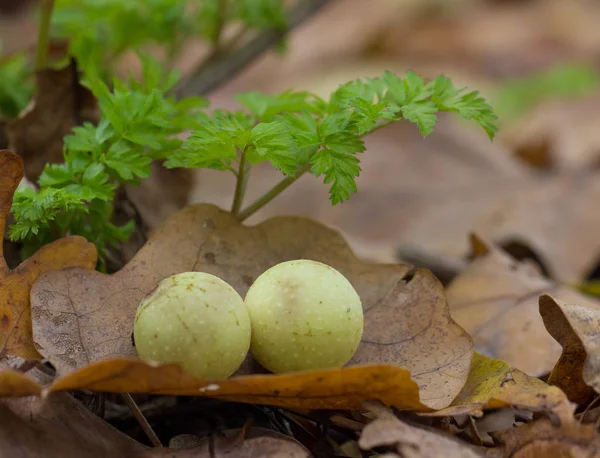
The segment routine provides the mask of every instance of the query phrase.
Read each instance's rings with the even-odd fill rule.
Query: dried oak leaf
[[[211,436],[200,440],[197,446],[190,448],[155,448],[144,451],[135,455],[135,458],[223,458],[231,456],[242,458],[308,458],[312,456],[305,447],[291,437],[260,428],[252,428],[249,435],[244,428],[232,434],[221,436]]]
[[[600,458],[600,437],[594,425],[585,425],[572,420],[561,421],[560,426],[555,426],[547,417],[534,422],[496,434],[504,443],[504,458],[536,458],[540,457],[549,458]]]
[[[551,373],[548,381],[562,389],[573,402],[584,403],[592,396],[593,392],[590,387],[600,393],[600,351],[598,330],[600,329],[600,305],[593,302],[581,301],[566,302],[555,299],[549,295],[545,295],[539,298],[539,310],[548,331],[560,344],[563,349],[559,359]]]
[[[378,265],[358,260],[339,233],[308,219],[297,217],[278,217],[252,227],[244,227],[229,214],[211,205],[194,205],[181,210],[159,227],[133,260],[120,271],[110,276],[80,269],[45,276],[37,282],[32,293],[35,339],[44,354],[63,375],[92,362],[110,358],[136,355],[131,339],[134,315],[140,300],[163,278],[184,271],[201,271],[215,274],[230,283],[243,297],[256,277],[270,267],[282,261],[302,258],[322,261],[341,271],[352,283],[361,297],[365,313],[365,329],[362,342],[350,364],[394,364],[408,369],[419,386],[421,402],[433,408],[446,407],[461,389],[467,377],[472,354],[472,340],[450,317],[441,284],[429,271],[402,265]]]
[[[79,83],[76,66],[73,60],[67,67],[58,70],[50,69],[41,70],[36,73],[36,93],[33,104],[29,106],[14,120],[10,122],[6,128],[10,149],[14,151],[24,159],[26,177],[33,182],[37,181],[46,163],[57,163],[63,161],[63,138],[70,133],[73,127],[81,124],[85,121],[96,122],[100,118],[95,97],[90,91]]]
[[[41,273],[71,267],[93,268],[97,261],[97,252],[95,246],[81,237],[65,237],[45,246],[12,270],[9,269],[2,255],[3,251],[0,244],[0,359],[7,355],[19,356],[28,359],[36,359],[40,358],[32,337],[32,330],[30,304],[30,292],[31,286]],[[7,218],[11,207],[13,194],[23,176],[23,163],[20,157],[6,150],[0,150],[0,233],[4,233]]]
[[[391,411],[380,405],[370,404],[369,409],[377,418],[364,427],[359,440],[359,446],[364,450],[371,450],[378,447],[394,447],[397,454],[390,454],[391,457],[400,456],[404,458],[436,458],[440,457],[451,458],[476,458],[486,456],[470,445],[443,433],[411,425],[397,418]]]
[[[210,382],[193,377],[182,371],[179,366],[174,364],[158,366],[146,363],[136,359],[113,359],[93,363],[74,372],[59,378],[44,389],[44,394],[81,389],[104,392],[120,392],[189,395],[202,396],[240,402],[275,405],[283,407],[314,409],[338,409],[361,408],[363,401],[376,400],[401,408],[425,411],[431,410],[420,402],[418,385],[410,378],[408,370],[392,365],[369,365],[278,375],[253,375],[232,377],[226,380]]]
[[[475,416],[481,416],[483,409],[495,409],[510,406],[514,406],[533,411],[553,412],[561,416],[569,417],[572,413],[574,406],[570,404],[565,394],[557,387],[549,385],[537,378],[529,376],[517,369],[510,367],[506,362],[494,359],[475,353],[473,360],[469,377],[463,389],[449,407],[430,413],[423,414],[429,416],[448,416],[468,413]]]
[[[483,242],[475,236],[472,236],[473,251],[478,255],[447,287],[446,295],[453,318],[472,336],[477,351],[492,357],[501,359],[530,375],[541,376],[550,373],[560,354],[560,347],[547,332],[539,312],[538,299],[540,295],[547,293],[568,301],[600,307],[600,301],[583,295],[568,287],[556,284],[544,277],[532,263],[519,262],[503,251]]]
[[[67,393],[62,393],[47,399],[33,398],[10,399],[0,400],[0,456],[15,458],[35,458],[43,456],[49,458],[62,458],[71,456],[81,458],[129,457],[146,448],[92,413]]]

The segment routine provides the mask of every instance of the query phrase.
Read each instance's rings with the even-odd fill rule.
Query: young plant
[[[415,123],[424,137],[433,130],[439,112],[449,111],[479,123],[491,138],[494,134],[496,118],[491,108],[477,92],[454,88],[451,81],[443,75],[429,82],[409,71],[403,79],[387,71],[380,78],[352,81],[341,86],[326,100],[312,93],[291,91],[269,95],[253,92],[237,96],[244,110],[236,111],[216,110],[209,114],[201,110],[208,104],[200,97],[175,98],[171,92],[180,77],[157,60],[140,54],[142,65],[142,81],[113,79],[111,88],[106,83],[108,62],[128,49],[158,43],[176,48],[191,34],[199,33],[214,44],[210,59],[221,54],[232,42],[224,43],[223,28],[237,22],[238,34],[231,39],[235,43],[247,30],[286,29],[283,0],[210,0],[199,3],[183,0],[133,0],[129,2],[110,0],[56,0],[56,12],[51,1],[41,2],[42,10],[36,62],[36,69],[46,68],[51,25],[69,37],[72,52],[85,76],[83,82],[97,97],[101,115],[98,125],[87,123],[74,129],[64,140],[64,163],[47,165],[38,180],[39,191],[23,187],[16,192],[12,209],[15,221],[10,230],[11,240],[22,242],[24,256],[55,239],[70,234],[83,235],[99,249],[101,269],[110,248],[128,239],[134,228],[133,221],[119,227],[112,222],[116,192],[122,185],[135,184],[149,176],[152,161],[163,161],[168,168],[209,168],[233,173],[237,178],[231,213],[241,221],[255,213],[306,173],[322,176],[334,206],[348,199],[357,191],[355,180],[361,170],[358,154],[365,151],[363,137],[394,122],[404,120]],[[265,160],[281,172],[283,178],[260,198],[244,207],[244,195],[252,167]],[[22,107],[26,94],[12,102],[13,112]]]
[[[177,58],[185,42],[193,38],[204,39],[214,46],[214,54],[230,48],[251,30],[285,29],[287,25],[282,0],[98,0],[55,0],[55,10],[52,17],[52,23],[56,36],[69,39],[71,54],[77,59],[79,66],[89,74],[96,74],[105,78],[109,78],[119,57],[129,50],[142,48],[151,45],[161,47],[171,62]],[[236,32],[232,38],[224,41],[223,34],[225,27],[236,27]]]
[[[102,118],[97,126],[88,123],[73,129],[73,133],[65,138],[64,163],[47,165],[39,179],[40,190],[18,189],[12,209],[16,222],[11,228],[11,239],[24,242],[26,254],[59,237],[69,234],[80,234],[97,245],[102,260],[110,246],[116,246],[128,238],[134,227],[132,222],[120,227],[111,223],[116,188],[125,184],[134,184],[148,177],[152,160],[165,160],[166,167],[209,168],[233,173],[237,179],[231,211],[240,220],[244,220],[269,202],[307,172],[322,177],[329,188],[331,203],[335,205],[347,200],[357,189],[355,181],[361,170],[358,154],[365,151],[363,137],[393,122],[405,120],[415,123],[424,137],[432,131],[439,111],[450,111],[480,124],[491,138],[496,130],[493,110],[478,93],[455,89],[448,78],[441,76],[429,82],[411,72],[402,79],[388,71],[378,78],[350,82],[341,86],[326,100],[308,92],[286,92],[276,95],[266,95],[255,92],[240,95],[238,99],[246,111],[215,110],[210,115],[198,110],[207,106],[203,98],[174,99],[168,92],[177,81],[177,73],[165,72],[158,61],[142,56],[142,82],[114,80],[112,90],[99,78],[91,78],[83,82],[98,98]],[[266,160],[282,173],[283,178],[261,197],[244,208],[243,201],[251,166]],[[182,133],[192,130],[187,140],[180,140]]]
[[[166,94],[179,78],[175,72],[165,73],[160,62],[142,55],[142,83],[131,78],[128,82],[115,79],[111,91],[101,79],[91,79],[84,82],[97,97],[102,116],[97,126],[87,123],[74,129],[64,140],[64,163],[46,165],[38,181],[39,193],[27,187],[20,187],[15,194],[12,210],[16,222],[11,228],[11,239],[24,242],[24,257],[54,239],[70,234],[82,235],[97,246],[101,259],[105,258],[108,248],[128,239],[134,228],[133,220],[120,228],[112,223],[113,203],[118,187],[127,184],[135,184],[150,175],[152,161],[164,159],[181,147],[183,141],[173,136],[187,130],[199,127],[204,116],[198,110],[207,105],[203,98],[189,98],[179,101]]]
[[[357,191],[355,180],[360,172],[360,160],[356,155],[365,151],[363,137],[393,122],[405,120],[415,123],[424,137],[431,133],[437,120],[436,112],[450,111],[480,124],[492,139],[496,131],[495,122],[496,118],[491,108],[476,91],[468,92],[454,88],[450,79],[442,75],[430,82],[409,71],[403,79],[390,72],[385,72],[382,77],[346,83],[333,92],[327,101],[311,93],[290,91],[277,95],[264,95],[256,92],[240,95],[237,100],[246,108],[246,112],[233,112],[217,111],[184,142],[182,149],[173,152],[165,163],[166,167],[207,168],[231,171],[238,178],[231,212],[240,220],[244,220],[269,202],[307,172],[323,177],[324,183],[329,185],[330,198],[333,205],[343,202]],[[242,205],[247,182],[252,166],[266,160],[286,176],[259,199],[242,210]]]

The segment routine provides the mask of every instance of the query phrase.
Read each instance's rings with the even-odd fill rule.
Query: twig
[[[129,393],[122,393],[122,396],[125,402],[140,425],[155,448],[156,447],[163,447],[158,437],[145,417],[137,404]]]
[[[300,170],[294,177],[287,177],[282,180],[272,188],[260,197],[252,204],[242,211],[237,214],[236,217],[239,221],[243,221],[267,204],[281,193],[295,182],[310,169],[310,164],[308,164]]]
[[[41,5],[41,17],[39,29],[35,66],[38,71],[46,68],[47,64],[49,47],[50,37],[51,20],[54,6],[54,0],[42,0]]]
[[[246,153],[246,148],[241,152],[241,156],[239,164],[239,171],[237,176],[236,185],[233,203],[231,212],[234,216],[238,214],[242,206],[244,197],[247,187],[249,175],[249,168],[247,164]]]
[[[244,69],[257,57],[281,40],[285,34],[319,11],[330,0],[303,0],[288,14],[288,28],[284,30],[272,30],[261,33],[242,47],[219,59],[211,60],[202,65],[185,81],[175,90],[176,96],[181,97],[192,95],[204,95],[209,93]]]
[[[228,10],[228,0],[218,0],[217,9],[217,22],[215,31],[214,42],[214,47],[213,54],[216,55],[220,54],[222,47],[222,34],[226,19]]]

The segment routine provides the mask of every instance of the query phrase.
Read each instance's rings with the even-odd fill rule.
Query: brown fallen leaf
[[[28,398],[0,400],[0,456],[14,458],[35,458],[39,457],[56,458],[74,457],[83,458],[129,457],[145,448],[92,413],[68,394],[62,393],[47,399]]]
[[[598,331],[600,327],[600,305],[592,302],[577,301],[568,303],[554,298],[548,294],[539,298],[539,310],[548,331],[560,344],[563,349],[561,356],[551,373],[548,381],[562,389],[572,401],[582,404],[589,400],[593,394],[593,389],[599,392],[600,386]]]
[[[135,455],[136,458],[216,458],[232,456],[243,458],[308,458],[312,456],[305,447],[290,437],[260,428],[254,428],[254,434],[246,436],[244,429],[232,435],[212,437],[201,439],[200,444],[192,448],[175,449],[171,448],[155,448],[144,451]]]
[[[310,220],[297,217],[274,218],[255,227],[243,227],[230,214],[210,205],[190,206],[172,216],[156,231],[143,249],[120,271],[110,276],[91,271],[76,269],[45,276],[37,282],[32,293],[35,341],[40,345],[40,350],[55,366],[62,376],[94,361],[123,356],[137,356],[131,340],[134,315],[141,298],[155,287],[159,280],[176,273],[193,270],[213,273],[228,282],[243,296],[256,277],[270,267],[282,261],[303,258],[324,262],[341,271],[352,283],[361,297],[365,313],[365,330],[361,344],[350,364],[394,364],[408,369],[419,386],[421,401],[432,408],[441,408],[449,405],[466,381],[472,354],[472,339],[450,318],[441,283],[429,272],[423,269],[411,270],[410,266],[370,264],[357,259],[339,233]]]
[[[600,92],[596,91],[580,97],[570,97],[563,100],[546,100],[530,112],[501,129],[501,140],[517,153],[529,153],[537,151],[538,155],[545,156],[545,164],[546,168],[557,170],[584,170],[596,167],[600,158],[600,137],[597,132],[598,118],[597,106],[600,102]]]
[[[594,426],[581,424],[573,420],[561,422],[560,426],[554,426],[548,417],[537,421],[514,428],[498,434],[499,438],[505,443],[503,457],[510,458],[596,458],[600,457],[600,438]]]
[[[46,163],[57,163],[63,161],[63,137],[70,133],[73,127],[81,124],[85,121],[97,122],[99,118],[99,112],[94,95],[79,83],[75,62],[71,61],[70,65],[59,70],[47,69],[36,72],[36,93],[33,104],[28,107],[14,120],[10,122],[6,128],[10,149],[14,151],[24,159],[26,177],[33,182],[37,181]]]
[[[127,197],[135,206],[145,224],[151,229],[158,227],[165,219],[188,204],[189,195],[194,185],[195,178],[194,171],[190,169],[166,169],[158,162],[153,162],[151,175],[138,186],[126,186]]]
[[[539,312],[538,299],[541,294],[548,293],[565,300],[594,306],[600,302],[568,287],[556,284],[542,276],[535,266],[527,262],[519,262],[503,251],[485,243],[473,235],[471,244],[479,246],[479,255],[447,287],[446,294],[453,318],[470,333],[475,343],[476,350],[489,356],[501,359],[533,376],[541,376],[550,373],[560,354],[560,348],[547,332]]]
[[[558,387],[550,386],[537,378],[529,376],[517,369],[511,367],[504,361],[489,358],[475,352],[469,377],[463,389],[449,407],[424,415],[431,416],[447,416],[463,414],[467,413],[474,416],[481,416],[483,409],[496,409],[511,406],[518,407],[533,411],[553,412],[562,417],[571,417],[575,406],[569,403],[567,397]]]
[[[82,237],[65,237],[45,246],[12,270],[9,269],[3,257],[2,247],[0,244],[0,359],[8,354],[29,359],[41,358],[32,339],[32,330],[30,304],[30,292],[31,286],[40,274],[53,270],[76,266],[91,269],[97,264],[97,253],[93,244],[89,243]],[[23,163],[20,157],[6,150],[0,150],[0,233],[4,234],[7,219],[11,206],[13,194],[23,176]]]
[[[125,224],[133,219],[137,221],[136,230],[129,240],[123,243],[116,249],[112,250],[107,263],[109,272],[117,270],[131,260],[147,240],[147,234],[156,228],[167,218],[188,204],[189,196],[194,184],[195,171],[191,169],[166,169],[160,162],[156,161],[151,164],[151,175],[138,185],[125,185],[117,195],[115,206],[114,223],[118,225]]]
[[[436,458],[440,457],[451,458],[474,458],[485,456],[470,445],[443,433],[411,425],[399,419],[389,410],[382,406],[371,404],[368,409],[375,414],[376,419],[363,428],[359,441],[359,446],[364,450],[371,450],[378,447],[394,447],[397,453],[389,456],[400,456],[404,458]]]
[[[41,394],[45,397],[62,391],[83,390],[110,392],[191,395],[216,398],[239,402],[267,404],[285,407],[316,409],[340,409],[361,408],[364,401],[376,400],[399,408],[426,412],[432,410],[419,401],[419,389],[406,369],[390,365],[368,365],[293,374],[240,376],[217,382],[206,381],[194,378],[184,372],[176,365],[155,366],[135,359],[115,359],[97,362],[55,380],[42,388],[46,381],[35,381],[22,373],[8,369],[0,370],[0,397],[35,396]]]
[[[368,365],[316,371],[275,375],[255,375],[241,376],[219,381],[206,381],[192,377],[175,365],[156,366],[134,359],[115,359],[96,362],[56,380],[44,389],[44,395],[62,391],[77,390],[184,395],[202,396],[240,402],[310,409],[341,409],[360,408],[364,401],[375,400],[404,409],[427,411],[431,410],[419,401],[419,389],[406,369],[390,365]]]

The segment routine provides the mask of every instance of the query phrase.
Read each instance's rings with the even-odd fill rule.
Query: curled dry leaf
[[[382,406],[370,404],[369,409],[375,414],[376,419],[364,428],[359,439],[359,446],[364,450],[371,450],[381,446],[394,447],[398,454],[393,456],[400,456],[404,458],[436,458],[440,457],[453,458],[474,458],[485,456],[470,445],[445,434],[411,425],[399,419],[389,410]]]
[[[45,246],[14,269],[9,269],[2,255],[2,247],[0,243],[0,359],[8,354],[29,359],[41,358],[32,339],[32,330],[30,304],[30,292],[31,286],[41,273],[69,267],[82,267],[91,269],[96,265],[97,259],[96,247],[81,237],[65,237]],[[6,150],[0,150],[0,233],[4,234],[7,219],[11,206],[13,194],[23,176],[23,163],[20,157]]]
[[[504,442],[504,457],[517,458],[600,458],[600,437],[594,425],[584,425],[574,421],[562,421],[560,425],[553,425],[549,418],[544,418],[539,420],[498,434],[499,438]]]
[[[136,359],[113,359],[94,363],[58,379],[43,389],[44,396],[63,391],[88,390],[106,392],[169,394],[202,396],[242,402],[311,409],[338,409],[361,408],[365,401],[376,400],[405,409],[424,411],[432,410],[419,401],[419,389],[407,370],[393,365],[360,366],[275,376],[265,375],[240,376],[217,382],[211,382],[194,378],[183,372],[178,365],[155,366]],[[21,373],[7,369],[0,371],[0,397],[34,396],[42,393],[42,386]]]
[[[199,444],[192,448],[175,449],[171,448],[155,448],[147,450],[135,455],[136,458],[222,458],[233,456],[241,458],[309,458],[311,455],[305,447],[290,437],[260,428],[256,428],[252,437],[245,437],[244,428],[236,434],[223,437],[219,436],[213,436],[200,440]]]
[[[57,163],[63,161],[63,137],[70,133],[73,127],[81,124],[85,121],[95,122],[100,118],[96,100],[91,92],[79,83],[75,62],[73,61],[66,67],[58,70],[50,69],[42,70],[36,73],[36,94],[33,104],[28,107],[14,120],[9,123],[6,129],[10,149],[14,151],[24,159],[27,179],[36,182],[46,163]]]
[[[480,416],[483,409],[495,409],[510,406],[514,406],[533,411],[552,412],[562,417],[572,417],[574,406],[568,402],[566,395],[557,387],[551,386],[536,378],[525,374],[517,369],[510,367],[506,362],[494,359],[475,353],[473,360],[469,377],[463,389],[449,407],[432,413],[423,414],[430,416],[448,416],[468,413],[475,416]]]
[[[26,375],[13,369],[0,368],[0,398],[5,397],[11,397],[34,396],[40,395],[42,391],[42,387],[37,383]]]
[[[454,319],[469,332],[475,343],[476,351],[507,361],[511,365],[533,376],[540,376],[550,373],[560,354],[560,347],[547,332],[539,312],[538,299],[541,294],[548,293],[565,300],[593,306],[600,306],[597,300],[583,295],[565,286],[558,285],[543,277],[532,264],[517,261],[503,251],[484,243],[474,235],[472,239],[473,251],[478,255],[466,269],[447,286],[446,295]]]
[[[254,375],[234,377],[224,381],[210,382],[191,377],[176,365],[155,366],[135,359],[114,359],[94,363],[56,380],[44,390],[46,394],[54,392],[85,389],[95,391],[190,395],[225,399],[232,401],[311,409],[339,409],[360,408],[365,400],[376,400],[402,408],[426,411],[430,410],[420,402],[418,386],[410,377],[410,373],[405,369],[390,365],[359,366],[281,375]]]
[[[549,382],[562,388],[572,401],[580,404],[589,400],[593,393],[590,387],[600,393],[600,347],[598,342],[600,325],[600,305],[592,302],[583,301],[575,303],[568,303],[555,299],[549,295],[545,295],[539,298],[539,310],[548,331],[560,344],[564,350],[549,377]]]
[[[84,458],[129,457],[145,449],[143,445],[139,444],[92,413],[68,394],[62,393],[47,399],[29,398],[0,400],[0,455],[13,458],[35,458],[39,457],[56,458],[75,457]]]
[[[38,281],[32,293],[35,338],[43,353],[63,375],[92,362],[110,358],[136,355],[131,339],[134,316],[139,302],[161,279],[179,272],[201,271],[215,274],[230,283],[243,297],[256,277],[272,266],[283,261],[303,258],[324,262],[341,271],[352,283],[361,297],[365,313],[365,329],[362,342],[350,364],[394,364],[408,369],[419,385],[421,401],[433,409],[448,406],[466,381],[472,354],[472,339],[450,318],[441,283],[428,271],[401,265],[380,265],[363,262],[356,257],[338,233],[308,219],[295,217],[274,218],[254,227],[243,227],[230,214],[210,205],[197,205],[185,208],[168,219],[154,234],[142,250],[120,271],[110,276],[91,271],[76,269],[46,276]]]

